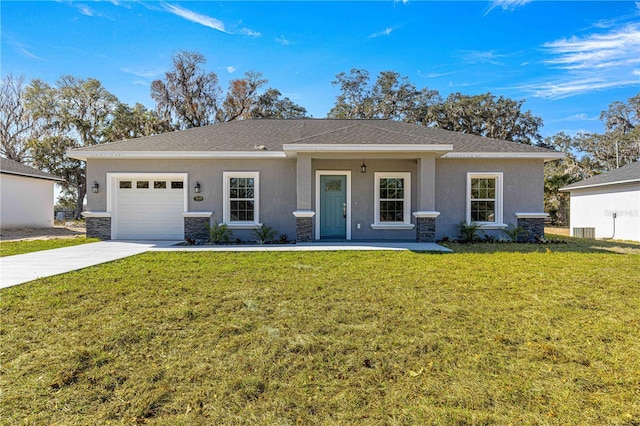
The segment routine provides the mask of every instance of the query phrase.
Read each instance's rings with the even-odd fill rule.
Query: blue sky
[[[261,71],[269,84],[302,106],[314,117],[325,117],[335,101],[337,89],[331,85],[337,73],[364,67],[375,77],[380,71],[391,70],[407,76],[416,86],[438,90],[444,96],[455,91],[470,95],[490,92],[515,99],[526,99],[525,108],[544,119],[543,137],[559,132],[604,131],[598,115],[614,100],[624,101],[640,92],[640,1],[541,1],[519,0],[433,2],[429,1],[284,2],[216,1],[36,1],[1,1],[1,73],[42,79],[53,84],[62,74],[96,78],[123,102],[154,107],[148,88],[169,69],[171,55],[178,50],[197,50],[207,58],[206,69],[217,74],[223,89],[246,71]]]

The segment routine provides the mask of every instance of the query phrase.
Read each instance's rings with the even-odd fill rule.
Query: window
[[[183,189],[184,184],[183,181],[171,181],[171,189]]]
[[[224,222],[230,226],[253,228],[259,226],[259,172],[224,172]]]
[[[166,189],[166,181],[154,181],[154,189]]]
[[[119,184],[119,188],[122,189],[131,189],[132,187],[132,181],[120,181]]]
[[[136,188],[139,189],[148,189],[149,187],[149,181],[137,181],[136,184]]]
[[[494,226],[504,226],[502,222],[502,173],[467,173],[467,223],[476,223],[480,225]]]
[[[372,227],[382,229],[386,228],[413,227],[410,221],[411,173],[375,173],[375,219]]]

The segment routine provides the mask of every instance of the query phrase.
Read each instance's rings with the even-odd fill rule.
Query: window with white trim
[[[490,226],[492,225],[499,226],[503,226],[502,201],[503,173],[467,173],[467,210],[466,215],[467,223],[473,223]]]
[[[373,227],[383,227],[412,226],[410,222],[411,218],[410,214],[411,182],[411,173],[375,173],[375,200],[374,213],[375,215]]]
[[[230,226],[248,226],[250,227],[259,226],[259,172],[223,172],[224,186],[224,222]]]

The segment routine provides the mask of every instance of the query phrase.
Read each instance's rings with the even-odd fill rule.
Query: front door
[[[320,175],[320,239],[346,239],[347,235],[347,175]]]

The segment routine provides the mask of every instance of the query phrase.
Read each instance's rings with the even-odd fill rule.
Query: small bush
[[[471,242],[478,241],[480,238],[478,234],[480,230],[480,225],[473,222],[468,224],[466,221],[461,221],[458,226],[459,228],[459,236],[460,242]]]
[[[512,241],[510,242],[519,242],[520,236],[524,236],[529,233],[528,232],[527,230],[519,226],[514,226],[513,224],[509,224],[509,226],[505,229],[501,231]]]
[[[262,227],[258,228],[253,231],[254,234],[257,238],[259,244],[264,244],[268,241],[273,239],[277,234],[277,230],[267,225],[263,225]]]
[[[214,243],[216,245],[229,242],[232,236],[232,232],[226,224],[220,224],[216,221],[213,225],[208,226],[210,238],[210,242]]]

